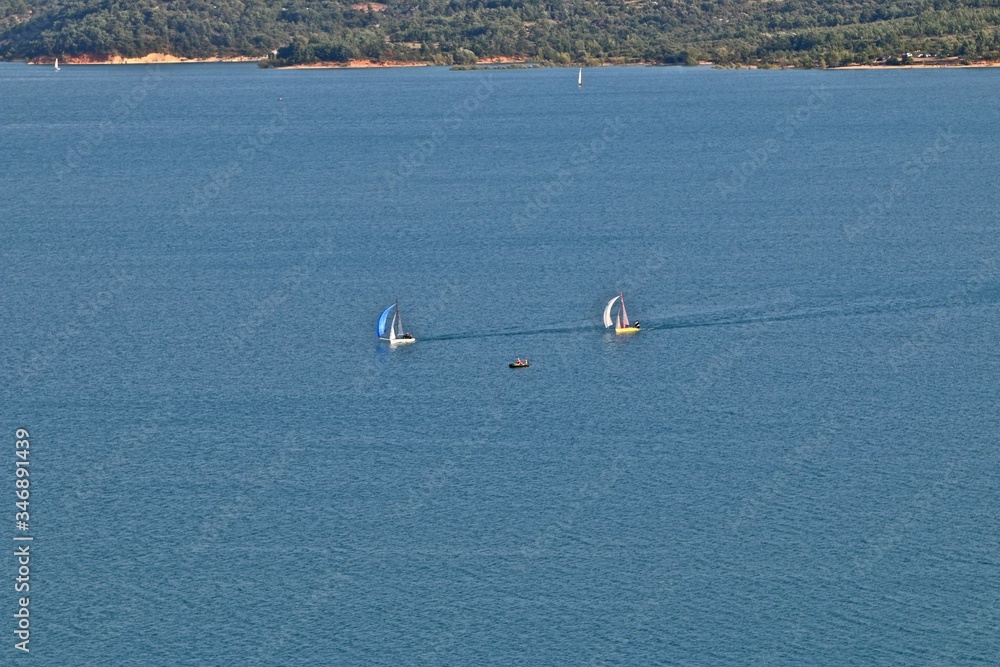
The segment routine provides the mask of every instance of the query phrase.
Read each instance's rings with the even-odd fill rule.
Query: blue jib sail
[[[377,337],[381,338],[385,335],[387,319],[391,310],[396,306],[393,304],[386,308],[381,315],[378,321],[377,328]]]

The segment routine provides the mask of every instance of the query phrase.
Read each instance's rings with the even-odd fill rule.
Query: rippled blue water
[[[44,665],[679,664],[995,664],[1000,658],[1000,543],[998,417],[1000,71],[755,72],[681,68],[589,68],[579,90],[575,71],[264,71],[241,65],[43,68],[0,64],[0,258],[0,334],[7,541],[13,533],[13,429],[24,425],[32,434],[32,660]],[[389,351],[374,343],[374,320],[397,295],[416,346]],[[602,305],[621,289],[642,333],[619,339],[600,328]],[[3,655],[16,659],[8,614]],[[527,371],[506,368],[516,355],[532,360]],[[16,599],[8,582],[1,605],[12,613]]]

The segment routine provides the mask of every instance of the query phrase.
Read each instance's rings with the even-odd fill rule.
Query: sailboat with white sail
[[[377,326],[377,336],[380,341],[388,342],[392,346],[414,343],[416,339],[408,332],[404,333],[401,321],[401,317],[397,299],[395,303],[384,310],[379,318]],[[390,323],[389,318],[390,311],[393,315]]]
[[[603,321],[605,328],[610,328],[614,326],[616,334],[630,334],[639,332],[639,323],[637,320],[633,325],[629,320],[622,292],[609,301],[604,311],[603,317]],[[617,301],[619,305],[616,316],[612,319],[612,311]]]
[[[59,62],[58,58],[55,58],[54,67],[54,71],[60,71]]]
[[[578,87],[582,87],[582,68],[580,68],[578,74]]]

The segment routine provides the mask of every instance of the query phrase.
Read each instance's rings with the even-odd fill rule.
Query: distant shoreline
[[[985,61],[963,64],[918,64],[896,65],[858,65],[858,64],[828,68],[831,70],[855,70],[878,69],[885,69],[889,70],[896,69],[960,69],[1000,67],[1000,62],[996,61]]]
[[[290,65],[275,67],[272,68],[278,70],[303,69],[368,69],[389,68],[418,67],[441,66],[434,63],[406,61],[383,61],[361,60],[352,60],[346,63],[334,62],[324,62]]]
[[[72,66],[79,65],[137,65],[160,64],[251,63],[262,61],[264,56],[216,56],[205,58],[186,58],[163,53],[150,53],[145,56],[133,58],[101,54],[84,54],[60,59],[60,65]],[[896,65],[878,64],[854,64],[832,67],[810,69],[845,70],[939,69],[1000,68],[1000,61],[980,61],[961,63],[957,57],[930,62],[914,62]],[[318,69],[379,69],[388,68],[450,66],[421,61],[375,61],[368,59],[359,59],[346,62],[323,62],[278,66],[272,69],[287,70]],[[527,64],[534,61],[504,56],[498,56],[485,59],[467,67],[471,69],[501,64]],[[751,64],[718,65],[712,62],[700,61],[699,65],[716,67],[722,69],[780,69],[803,70],[808,68],[773,66],[763,67]],[[604,62],[590,67],[627,66],[659,66],[659,63],[616,63]],[[25,61],[30,65],[53,65],[55,57],[43,57]],[[589,67],[578,63],[564,65],[535,65],[542,67]]]
[[[928,59],[923,61],[912,62],[905,65],[888,65],[881,63],[877,65],[844,65],[840,67],[831,67],[828,69],[949,69],[956,68],[966,69],[978,67],[1000,67],[1000,61],[994,60],[977,60],[964,63],[960,62],[957,56],[952,58],[939,58],[932,60]]]
[[[290,65],[276,66],[272,69],[335,69],[368,68],[421,67],[419,66],[432,67],[437,66],[448,67],[452,66],[420,61],[398,61],[394,60],[384,61],[373,61],[369,59],[357,59],[346,62],[324,62]],[[524,64],[530,61],[523,59],[504,56],[495,56],[477,62],[475,66],[484,66],[504,64]]]

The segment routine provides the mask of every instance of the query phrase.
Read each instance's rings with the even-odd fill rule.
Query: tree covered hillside
[[[689,63],[704,60],[725,64],[824,66],[872,62],[879,58],[906,58],[906,53],[961,57],[969,60],[1000,59],[1000,0],[708,0],[701,2],[670,0],[390,0],[378,3],[246,0],[180,1],[128,0],[0,0],[0,59],[28,59],[92,54],[137,57],[156,52],[186,57],[261,56],[279,49],[275,64],[358,59],[419,61],[463,64],[490,57],[513,57],[558,64],[610,62]]]

